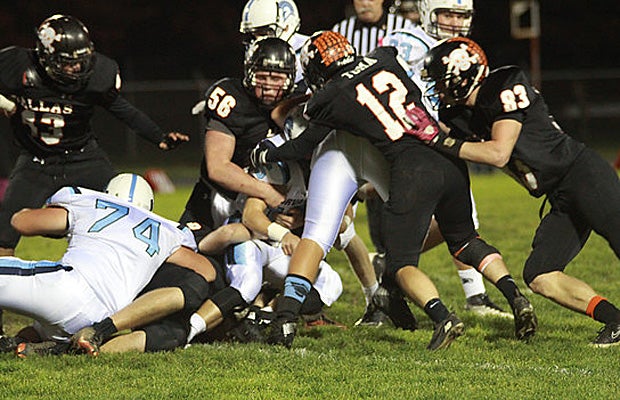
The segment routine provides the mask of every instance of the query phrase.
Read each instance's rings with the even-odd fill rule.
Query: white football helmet
[[[297,6],[293,0],[249,0],[244,7],[241,18],[240,28],[240,32],[249,37],[243,41],[249,42],[258,37],[269,36],[276,37],[288,41],[299,29],[301,23]]]
[[[419,6],[420,16],[420,25],[427,33],[437,39],[444,39],[457,36],[469,36],[471,29],[471,25],[474,11],[473,6],[473,0],[420,0]],[[445,25],[441,26],[438,22],[437,14],[444,11],[464,14],[463,26],[458,29]]]
[[[146,180],[139,175],[131,173],[123,173],[116,176],[110,180],[105,190],[106,193],[113,195],[117,197],[149,211],[152,211],[154,203],[154,197],[152,188]]]

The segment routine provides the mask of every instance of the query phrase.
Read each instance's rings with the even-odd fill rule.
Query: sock
[[[362,289],[365,297],[366,305],[368,306],[371,302],[373,296],[379,286],[378,282],[375,282],[374,284],[369,287],[363,287]]]
[[[428,301],[424,307],[424,311],[431,319],[436,325],[442,321],[447,318],[450,313],[446,306],[442,302],[439,298],[435,298]]]
[[[111,318],[108,317],[101,321],[93,325],[96,335],[100,337],[103,342],[112,335],[118,331]]]
[[[476,295],[483,294],[486,292],[482,275],[472,268],[464,270],[458,270],[458,274],[460,278],[466,298],[469,298]]]
[[[299,313],[302,305],[311,289],[312,285],[306,278],[296,275],[289,274],[285,279],[283,297],[278,301],[277,312],[278,318],[282,317],[291,320],[295,320]]]
[[[611,303],[606,299],[602,297],[597,295],[590,302],[587,307],[586,314],[595,320],[606,324],[611,323],[620,323],[620,310]]]
[[[511,307],[516,297],[521,296],[521,293],[516,285],[515,281],[513,279],[510,275],[506,275],[499,280],[496,284],[496,286],[502,293],[507,300]]]
[[[206,331],[206,323],[202,317],[195,312],[190,318],[190,330],[187,339],[187,343],[190,343],[194,338],[196,336],[201,333]]]

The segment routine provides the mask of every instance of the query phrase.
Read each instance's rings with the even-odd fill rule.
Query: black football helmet
[[[440,42],[434,47],[428,51],[424,59],[424,64],[421,74],[423,80],[435,83],[425,92],[434,102],[438,96],[441,102],[449,106],[464,103],[475,88],[479,86],[488,74],[489,70],[487,58],[481,47],[472,40],[464,37],[454,37]]]
[[[84,24],[74,17],[59,14],[48,18],[40,24],[36,32],[36,50],[39,62],[49,77],[58,82],[65,85],[84,84],[92,74],[94,46],[89,37],[89,33]]]
[[[288,96],[293,90],[295,85],[296,65],[296,59],[294,51],[288,43],[282,39],[271,37],[265,37],[257,40],[250,45],[246,52],[244,66],[244,85],[248,90],[252,91],[257,87],[256,76],[256,72],[261,71],[277,72],[286,74],[287,78],[285,83],[281,89],[282,93],[281,98]]]
[[[303,47],[301,53],[301,60],[304,78],[309,88],[314,92],[318,90],[339,70],[355,61],[356,53],[355,49],[344,36],[339,33],[331,31],[320,31],[314,33],[306,42]]]

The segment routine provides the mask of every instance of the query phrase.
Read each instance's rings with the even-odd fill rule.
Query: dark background
[[[186,164],[195,169],[202,155],[203,118],[190,115],[190,110],[214,80],[227,76],[241,76],[243,53],[239,31],[241,12],[246,0],[145,1],[110,0],[0,0],[0,48],[14,44],[29,47],[34,46],[34,30],[44,19],[56,13],[70,14],[82,20],[89,29],[97,50],[117,60],[121,69],[124,96],[154,119],[166,131],[179,131],[191,135],[192,142],[165,156],[166,166]],[[620,0],[540,0],[541,22],[540,55],[542,74],[541,88],[550,109],[566,132],[598,150],[609,160],[615,159],[620,143],[617,130],[620,125]],[[476,11],[472,36],[486,49],[492,67],[507,64],[517,64],[530,72],[530,40],[514,40],[510,33],[510,0],[474,0]],[[128,128],[105,112],[99,111],[95,115],[93,126],[102,146],[115,163],[126,165],[161,165],[163,154],[130,132]],[[352,0],[296,0],[302,20],[300,32],[306,34],[322,29],[329,29],[345,16],[345,10],[351,10]],[[0,121],[0,133],[8,131],[7,122],[3,117]],[[10,140],[8,136],[0,134],[0,138],[5,142]]]
[[[155,1],[87,0],[2,0],[0,7],[0,47],[16,44],[29,47],[33,45],[33,30],[45,18],[55,13],[70,14],[82,20],[90,30],[97,49],[118,61],[125,80],[218,78],[241,73],[242,48],[238,31],[241,12],[246,0]],[[620,64],[620,0],[585,1],[581,0],[541,0],[541,65],[543,70],[619,68]],[[477,0],[473,36],[486,50],[493,65],[515,63],[526,67],[529,63],[529,40],[513,40],[510,35],[509,0]],[[318,29],[328,29],[345,16],[345,10],[352,0],[297,0],[302,22],[300,33],[309,34]]]

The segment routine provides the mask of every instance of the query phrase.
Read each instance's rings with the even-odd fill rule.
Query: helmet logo
[[[283,20],[285,20],[290,16],[294,14],[294,10],[292,5],[287,1],[278,1],[278,5],[280,10],[281,11]]]
[[[472,66],[480,63],[479,54],[475,53],[470,55],[467,44],[463,43],[457,48],[451,51],[449,55],[442,58],[442,62],[447,66],[446,69],[447,73],[459,76],[461,72],[468,71]]]
[[[55,30],[47,23],[40,28],[38,33],[40,41],[49,53],[55,53],[55,49],[52,43],[61,41],[61,34],[57,34]]]

